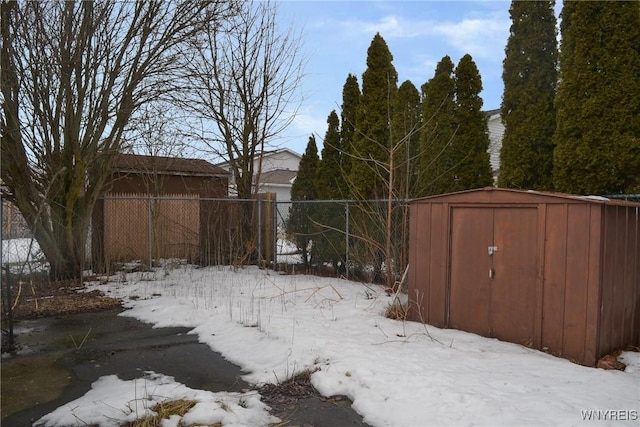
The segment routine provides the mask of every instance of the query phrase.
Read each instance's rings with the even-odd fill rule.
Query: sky
[[[379,286],[332,278],[281,274],[252,267],[237,269],[226,267],[197,268],[185,265],[148,272],[114,276],[107,284],[94,283],[89,287],[123,299],[126,310],[122,314],[162,327],[187,327],[204,343],[247,372],[243,379],[251,384],[275,383],[307,369],[312,370],[311,383],[324,396],[345,395],[351,399],[353,408],[370,426],[518,426],[533,425],[637,426],[640,415],[640,352],[623,352],[618,358],[628,366],[624,372],[585,367],[529,348],[452,329],[441,329],[414,322],[387,319],[383,314],[393,299]],[[163,426],[178,426],[181,420],[185,424],[261,426],[279,422],[266,409],[257,392],[219,393],[191,389],[160,372],[148,372],[133,380],[120,380],[115,374],[98,379],[84,396],[63,405],[36,422],[35,426],[118,425],[146,414],[156,402],[182,398],[197,400],[198,404],[180,419],[177,415]]]
[[[502,75],[502,61],[511,23],[509,15],[510,1],[281,1],[279,5],[280,18],[284,25],[290,25],[294,31],[300,31],[307,63],[301,89],[301,105],[294,122],[279,144],[303,154],[310,134],[314,134],[320,150],[327,127],[326,120],[332,109],[339,111],[342,100],[342,88],[349,73],[356,75],[360,86],[362,74],[365,70],[367,50],[375,34],[379,32],[386,42],[393,56],[393,63],[399,75],[398,85],[409,79],[418,89],[433,76],[437,63],[447,54],[456,65],[466,53],[471,55],[479,70],[483,84],[481,95],[484,101],[483,110],[499,109],[503,90]]]

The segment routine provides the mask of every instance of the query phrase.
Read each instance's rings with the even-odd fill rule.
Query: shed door
[[[450,327],[500,339],[529,345],[533,342],[535,325],[535,293],[537,278],[537,208],[467,208],[453,208],[451,226],[451,259],[449,317]]]

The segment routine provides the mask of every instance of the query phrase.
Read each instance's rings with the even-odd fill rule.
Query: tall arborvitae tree
[[[352,197],[359,199],[363,199],[383,197],[387,191],[386,180],[389,174],[382,165],[388,161],[388,151],[391,135],[390,122],[391,116],[390,111],[394,101],[397,88],[397,73],[392,63],[393,57],[384,39],[377,33],[374,37],[368,50],[367,59],[367,68],[362,77],[362,94],[356,118],[356,128],[352,148],[352,162],[350,174],[350,181],[352,188]]]
[[[340,165],[341,153],[341,143],[339,127],[339,119],[334,109],[329,115],[327,120],[328,126],[323,145],[322,156],[317,169],[316,181],[317,197],[324,200],[341,198],[340,190],[341,186],[340,183],[343,178]]]
[[[640,191],[640,5],[637,1],[629,2],[572,2],[564,2],[561,17],[560,77],[555,102],[557,113],[554,160],[554,184],[556,190],[579,194],[603,194]]]
[[[386,252],[396,260],[397,268],[401,269],[408,264],[409,218],[409,207],[406,200],[417,196],[417,176],[420,166],[417,155],[419,152],[422,108],[419,90],[408,80],[401,84],[398,90],[393,110],[392,127],[393,144],[390,148],[390,154],[389,169],[393,168],[393,180],[390,193],[387,197],[387,209],[392,210],[387,218],[387,232],[388,242],[391,246]]]
[[[451,190],[450,184],[453,180],[453,168],[455,164],[455,159],[452,155],[451,144],[456,131],[455,117],[455,94],[454,65],[449,56],[444,56],[437,66],[434,77],[422,86],[423,98],[422,107],[422,115],[423,125],[420,135],[420,166],[418,194],[422,196],[444,193]]]
[[[394,109],[395,115],[393,119],[394,150],[396,171],[394,178],[395,197],[404,198],[416,197],[416,179],[419,166],[417,155],[419,151],[421,122],[421,106],[420,93],[411,81],[407,80],[401,84],[398,90]]]
[[[505,51],[506,55],[503,64],[503,73],[504,91],[501,108],[502,121],[505,127],[502,143],[499,185],[503,187],[548,190],[553,188],[552,176],[553,160],[553,134],[555,130],[555,110],[553,105],[557,80],[557,36],[554,9],[555,1],[513,1],[510,10],[512,23],[509,37]]]
[[[356,120],[361,94],[357,78],[355,75],[349,74],[343,87],[342,96],[340,135],[342,152],[341,159],[341,164],[344,177],[347,178],[350,174],[352,161],[351,154],[353,151],[352,146],[354,137],[356,130]],[[341,187],[342,192],[341,197],[345,198],[349,196],[349,191],[346,178]]]
[[[328,262],[332,263],[336,272],[341,273],[344,268],[345,240],[343,230],[345,230],[345,219],[344,206],[334,202],[318,203],[316,212],[317,226],[319,235],[314,241],[318,262]],[[316,189],[318,199],[323,200],[340,199],[344,179],[340,164],[341,156],[340,121],[334,109],[327,118],[328,127],[324,140],[322,152],[322,157],[318,165],[316,176]]]
[[[305,152],[300,161],[297,175],[291,189],[291,199],[293,203],[289,210],[289,217],[287,227],[287,232],[302,254],[304,264],[309,268],[313,262],[312,256],[313,250],[309,251],[310,245],[316,233],[316,227],[314,223],[315,212],[313,203],[304,203],[304,201],[317,200],[316,182],[315,182],[319,160],[315,137],[311,134]]]
[[[456,160],[454,170],[454,180],[451,184],[450,191],[456,191],[490,186],[493,180],[488,151],[489,143],[487,116],[482,110],[483,101],[480,95],[482,84],[480,75],[475,63],[470,55],[466,54],[461,59],[455,70],[456,103],[455,120],[457,124],[457,132],[453,140],[453,144]]]

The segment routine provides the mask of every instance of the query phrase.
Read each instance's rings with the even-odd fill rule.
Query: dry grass
[[[107,297],[98,291],[86,292],[79,292],[87,287],[83,282],[69,280],[53,282],[43,275],[34,275],[20,278],[11,277],[11,287],[13,314],[15,320],[54,316],[61,314],[87,312],[117,307],[121,307],[121,300]],[[3,300],[2,309],[3,322],[6,316],[6,301]],[[4,287],[6,283],[3,279],[3,299],[6,295]]]
[[[150,409],[157,414],[155,415],[141,418],[126,424],[126,427],[161,427],[163,419],[168,419],[173,415],[183,416],[192,408],[196,405],[196,401],[180,399],[182,400],[174,400],[162,402],[155,405],[155,406]],[[215,424],[208,427],[216,427],[222,424]]]
[[[389,304],[386,310],[385,315],[387,318],[395,320],[406,320],[407,314],[407,307],[396,299],[393,303]]]

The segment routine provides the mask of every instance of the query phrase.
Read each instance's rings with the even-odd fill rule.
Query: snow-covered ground
[[[353,402],[353,408],[372,426],[414,426],[631,425],[640,425],[640,353],[625,352],[620,359],[628,365],[625,372],[588,368],[525,347],[454,330],[446,330],[420,324],[386,319],[383,314],[392,300],[381,288],[332,278],[284,275],[251,267],[235,271],[228,268],[181,268],[150,273],[130,273],[124,281],[121,276],[106,284],[95,284],[90,287],[123,298],[128,309],[121,314],[152,323],[157,327],[186,326],[202,341],[245,370],[245,380],[255,384],[281,381],[305,369],[316,370],[311,381],[323,395],[347,395]],[[157,371],[135,381],[123,381],[114,376],[100,378],[86,395],[61,407],[39,420],[39,425],[56,426],[95,424],[109,426],[143,415],[158,401],[182,398],[200,401],[181,421],[185,423],[236,425],[266,425],[275,421],[268,413],[256,393],[213,393],[190,389]],[[165,426],[177,426],[181,417],[175,416]]]
[[[2,265],[40,262],[44,262],[44,257],[37,242],[35,239],[23,238],[16,239],[12,239],[2,240]]]

